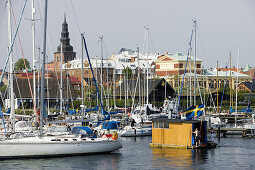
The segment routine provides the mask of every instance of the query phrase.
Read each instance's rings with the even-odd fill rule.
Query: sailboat
[[[92,138],[84,137],[81,135],[72,135],[50,136],[43,136],[43,114],[40,114],[40,131],[39,136],[25,138],[11,139],[7,139],[0,141],[0,158],[5,158],[28,157],[43,157],[54,156],[77,155],[81,155],[83,154],[94,153],[111,152],[120,149],[122,146],[119,141],[112,138]],[[48,0],[45,0],[44,22],[44,26],[43,53],[42,67],[41,94],[41,103],[40,108],[43,112],[45,106],[44,105],[44,88],[45,61],[46,51],[46,39],[47,17],[47,10]],[[10,0],[8,0],[8,4],[10,8]],[[12,44],[9,50],[10,52],[12,49]],[[12,42],[13,45],[15,39],[13,39]],[[25,6],[27,1],[25,1],[24,8]]]

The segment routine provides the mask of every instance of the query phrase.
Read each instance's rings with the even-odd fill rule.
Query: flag
[[[205,104],[201,104],[201,105],[192,106],[190,107],[185,111],[186,119],[192,119],[192,117],[198,117],[203,115],[204,105]]]

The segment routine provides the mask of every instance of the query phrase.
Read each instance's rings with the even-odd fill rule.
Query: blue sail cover
[[[253,113],[253,112],[251,108],[244,108],[240,111],[241,110],[237,110],[237,112],[244,113]],[[235,112],[234,108],[233,110],[231,106],[230,108],[230,113],[231,113]]]
[[[85,112],[98,111],[98,106],[97,106],[94,108],[85,109]]]
[[[123,111],[110,112],[103,110],[103,115],[115,114],[119,113],[123,113]]]
[[[102,129],[108,129],[106,130],[114,129],[118,129],[119,126],[120,128],[120,122],[118,121],[112,121],[108,122],[104,122],[102,126]]]
[[[76,114],[76,110],[69,110],[68,113],[69,114],[71,115]]]
[[[88,127],[87,126],[84,126],[80,127],[76,127],[72,128],[72,133],[75,134],[79,134],[83,132],[81,131],[86,131],[87,133],[87,134],[91,135],[92,134],[92,130]]]

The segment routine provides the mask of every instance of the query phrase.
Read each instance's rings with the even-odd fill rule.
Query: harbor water
[[[255,138],[243,138],[235,136],[236,137],[221,138],[218,142],[217,138],[218,147],[214,149],[204,150],[169,149],[152,148],[148,145],[151,141],[151,137],[123,138],[121,140],[123,145],[122,149],[116,152],[107,154],[90,155],[66,157],[50,158],[11,159],[1,160],[0,165],[1,169],[75,169],[151,169],[255,169],[254,159],[255,147]]]

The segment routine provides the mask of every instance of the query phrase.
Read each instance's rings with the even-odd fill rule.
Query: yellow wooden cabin
[[[152,130],[152,142],[149,146],[156,147],[163,147],[184,148],[195,148],[195,141],[194,132],[196,128],[200,131],[200,146],[206,146],[207,144],[207,121],[195,120],[171,119],[163,118],[156,118],[158,119],[153,119]]]

